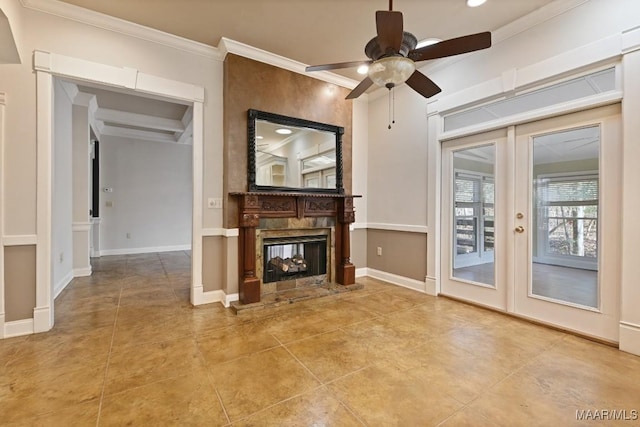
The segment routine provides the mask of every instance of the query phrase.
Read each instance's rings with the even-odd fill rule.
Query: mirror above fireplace
[[[334,193],[343,194],[342,136],[345,130],[341,127],[251,109],[248,113],[248,179],[249,191],[264,191],[317,193]]]

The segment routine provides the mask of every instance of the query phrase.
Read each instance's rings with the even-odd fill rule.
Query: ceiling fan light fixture
[[[467,0],[467,2],[466,2],[468,7],[477,7],[485,3],[487,1],[485,0]]]
[[[360,75],[365,75],[367,74],[369,69],[369,65],[365,64],[361,65],[357,68],[357,73],[362,74]]]
[[[415,64],[413,60],[402,56],[390,56],[379,59],[370,65],[368,73],[369,78],[376,84],[380,86],[390,88],[403,83],[415,72]]]

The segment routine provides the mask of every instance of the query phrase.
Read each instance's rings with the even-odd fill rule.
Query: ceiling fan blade
[[[354,99],[358,97],[364,93],[374,82],[368,77],[367,77],[359,83],[348,95],[345,99]]]
[[[361,61],[354,61],[341,63],[327,64],[311,66],[307,66],[305,69],[306,72],[318,71],[340,69],[349,68],[358,66],[371,64],[373,62],[370,60],[363,60]]]
[[[391,53],[389,51],[393,53],[398,53],[401,47],[403,39],[403,17],[401,12],[393,11],[376,11],[376,23],[378,43],[383,54]]]
[[[435,84],[432,80],[420,72],[416,70],[409,78],[406,82],[409,86],[426,98],[428,98],[440,92],[441,92],[441,88]]]
[[[476,34],[464,36],[440,42],[435,44],[412,50],[408,53],[408,57],[416,61],[421,61],[440,58],[450,56],[466,53],[487,48],[491,46],[491,32],[484,32]]]

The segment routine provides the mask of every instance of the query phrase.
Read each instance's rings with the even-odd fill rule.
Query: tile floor
[[[56,327],[47,333],[0,341],[0,424],[16,426],[205,426],[503,426],[640,425],[640,420],[609,421],[598,410],[616,410],[619,417],[634,418],[640,409],[640,359],[610,347],[443,298],[434,298],[372,279],[361,279],[363,290],[237,315],[217,304],[194,308],[188,303],[189,253],[172,253],[111,257],[95,260],[93,277],[74,280],[56,300]],[[576,411],[585,411],[597,420],[577,420]]]

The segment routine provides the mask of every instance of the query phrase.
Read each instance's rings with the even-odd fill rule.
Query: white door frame
[[[53,77],[60,77],[124,89],[130,91],[193,104],[193,140],[192,155],[193,167],[192,178],[193,182],[192,227],[192,256],[191,303],[199,301],[203,292],[202,275],[203,166],[204,108],[204,88],[187,83],[163,78],[143,73],[135,69],[116,67],[43,51],[34,51],[34,69],[36,73],[37,89],[37,195],[36,206],[37,210],[36,287],[36,305],[34,309],[34,332],[42,332],[50,330],[54,323],[54,308],[52,282],[52,265],[51,261],[52,241],[53,125]]]

